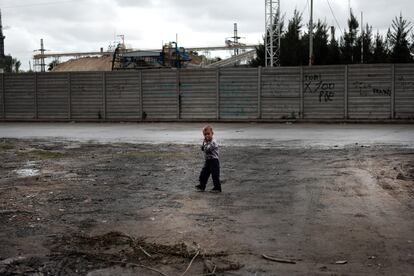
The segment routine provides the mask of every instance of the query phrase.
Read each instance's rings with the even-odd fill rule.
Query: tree
[[[262,66],[263,68],[266,64],[265,57],[265,48],[264,44],[259,44],[259,45],[255,47],[256,54],[256,58],[252,59],[249,63],[249,65],[253,67],[257,67]]]
[[[372,63],[388,63],[389,61],[389,51],[387,45],[387,41],[384,41],[383,37],[380,35],[378,31],[375,37],[374,48],[372,60]]]
[[[414,31],[411,35],[411,43],[412,41],[410,49],[411,53],[411,56],[414,57]]]
[[[395,18],[392,23],[392,27],[393,31],[389,33],[389,38],[391,46],[391,61],[394,63],[408,63],[414,61],[412,55],[411,57],[410,45],[408,40],[408,36],[412,29],[411,23],[404,19],[400,13],[400,16]]]
[[[55,59],[49,63],[48,66],[48,71],[52,71],[58,64],[59,66],[59,62],[60,63],[58,59]]]
[[[339,47],[337,40],[335,38],[335,29],[332,25],[331,30],[331,38],[328,46],[327,63],[328,64],[340,64],[340,57],[341,59]]]
[[[329,35],[328,32],[328,28],[326,22],[323,22],[319,19],[316,26],[316,30],[314,34],[314,64],[317,65],[324,65],[328,64],[328,51],[329,53],[328,40]]]
[[[372,27],[371,27],[367,24],[365,28],[364,33],[360,35],[357,39],[355,50],[355,63],[357,60],[361,63],[372,63],[373,59],[373,50],[372,31]],[[360,59],[362,58],[361,53],[361,49],[362,43],[363,41],[363,61]]]
[[[15,73],[19,73],[21,65],[21,62],[15,58],[12,58],[11,71],[11,72]]]
[[[348,32],[345,32],[345,33],[342,40],[341,38],[341,49],[342,63],[347,64],[352,64],[357,60],[356,58],[355,49],[356,43],[359,24],[352,12],[349,20],[348,21]]]
[[[12,57],[10,56],[5,56],[0,58],[0,68],[2,68],[5,73],[11,73],[12,71]]]
[[[295,9],[293,17],[288,23],[287,31],[281,36],[281,55],[280,59],[281,65],[286,66],[295,66],[303,64],[302,59],[302,53],[303,47],[301,39],[302,17],[296,9]]]

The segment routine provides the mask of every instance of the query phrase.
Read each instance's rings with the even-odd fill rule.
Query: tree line
[[[363,32],[360,31],[360,24],[352,12],[351,13],[347,23],[347,28],[337,41],[334,27],[329,28],[326,22],[319,20],[313,27],[313,40],[314,50],[313,65],[320,65],[350,64],[371,63],[414,63],[414,33],[412,32],[413,26],[401,15],[393,19],[391,27],[385,35],[381,35],[378,30],[374,35],[372,27],[368,24],[362,26]],[[301,31],[304,26],[302,16],[296,9],[293,16],[288,22],[287,29],[281,23],[280,54],[280,66],[297,66],[309,64],[309,31]],[[265,48],[264,44],[260,44],[256,49],[256,58],[250,61],[250,65],[254,67],[265,66]]]
[[[0,68],[4,70],[5,73],[18,73],[20,72],[21,62],[17,59],[9,55],[4,55],[6,56],[0,57]]]

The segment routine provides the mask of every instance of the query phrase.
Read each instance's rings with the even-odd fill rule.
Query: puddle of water
[[[40,175],[40,170],[35,168],[36,162],[34,161],[29,161],[25,164],[24,168],[15,170],[14,171],[20,178],[37,176]]]
[[[24,169],[15,170],[15,173],[20,177],[31,177],[35,176],[40,175],[40,171],[37,169],[26,168]]]

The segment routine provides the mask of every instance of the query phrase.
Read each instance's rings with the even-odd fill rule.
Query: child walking
[[[207,126],[203,128],[204,140],[201,149],[204,153],[205,162],[200,174],[199,179],[200,184],[196,186],[197,191],[204,192],[205,188],[211,173],[212,176],[214,187],[210,192],[217,193],[221,192],[220,174],[219,153],[218,143],[213,139],[214,132],[212,126]]]

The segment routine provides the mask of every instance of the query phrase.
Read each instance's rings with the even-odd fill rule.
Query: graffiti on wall
[[[333,82],[328,82],[323,80],[321,74],[312,74],[308,75],[304,75],[304,94],[310,94],[315,95],[319,98],[319,102],[325,102],[325,103],[333,101],[333,99],[335,96],[335,90],[336,84]]]
[[[407,79],[402,75],[397,78],[397,85],[399,85],[403,92],[414,92],[414,81],[411,81]]]
[[[372,84],[368,82],[359,81],[355,81],[353,82],[353,86],[359,93],[359,95],[364,97],[371,96],[382,96],[391,97],[392,93],[392,92],[391,88],[387,87],[386,88],[378,87],[373,86]]]

